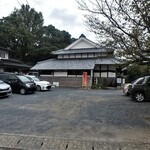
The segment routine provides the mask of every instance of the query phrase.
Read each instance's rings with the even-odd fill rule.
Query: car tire
[[[41,88],[38,84],[36,88],[38,90],[36,91],[41,91]]]
[[[20,93],[21,95],[25,95],[26,92],[24,88],[22,88],[21,90],[20,88]]]
[[[142,92],[138,92],[134,94],[134,100],[138,102],[143,102],[145,99],[145,97],[143,93]]]

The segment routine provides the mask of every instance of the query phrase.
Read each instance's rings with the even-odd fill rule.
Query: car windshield
[[[18,77],[22,82],[26,83],[27,82],[31,82],[31,80],[24,76],[18,76]]]
[[[33,77],[33,80],[36,81],[40,81],[40,79],[36,77]]]

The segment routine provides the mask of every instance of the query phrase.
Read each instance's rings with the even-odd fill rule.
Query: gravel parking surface
[[[150,143],[150,102],[137,103],[122,94],[120,90],[92,90],[61,88],[54,88],[50,91],[42,92],[37,92],[34,94],[24,95],[14,94],[8,98],[4,98],[0,99],[0,133],[15,134],[43,136],[74,139],[91,140],[97,141],[98,140],[104,141],[131,142],[141,142]]]

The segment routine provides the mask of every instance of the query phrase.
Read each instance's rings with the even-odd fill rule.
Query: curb
[[[83,140],[59,138],[44,137],[42,136],[18,135],[0,134],[0,150],[132,150],[136,149],[137,150],[150,150],[150,143],[136,142],[113,142],[97,141]]]

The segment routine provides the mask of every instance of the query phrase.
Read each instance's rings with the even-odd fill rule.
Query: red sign
[[[83,72],[82,79],[82,85],[83,87],[87,86],[87,72]]]

